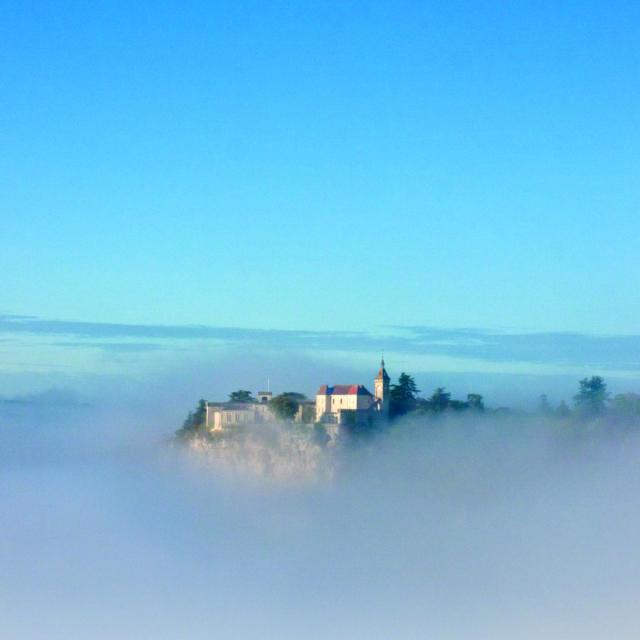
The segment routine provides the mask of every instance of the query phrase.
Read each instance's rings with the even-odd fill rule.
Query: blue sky
[[[200,325],[277,331],[378,332],[386,325],[538,333],[620,336],[636,334],[640,308],[637,239],[640,235],[640,7],[637,3],[367,2],[101,3],[60,2],[48,4],[6,1],[0,9],[1,156],[0,312],[49,320],[132,325]]]

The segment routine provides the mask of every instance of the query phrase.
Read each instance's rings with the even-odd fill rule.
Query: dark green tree
[[[275,416],[284,421],[291,421],[298,410],[299,405],[295,398],[289,393],[283,393],[271,399],[269,403],[269,408],[271,409]]]
[[[579,393],[574,396],[576,410],[579,416],[585,418],[594,417],[603,413],[609,400],[609,394],[607,391],[605,381],[599,376],[593,376],[590,378],[584,378],[579,383]]]
[[[285,392],[281,395],[287,396],[291,398],[297,402],[299,402],[307,399],[305,395],[305,394],[298,392]]]
[[[467,404],[470,409],[477,411],[484,411],[485,408],[483,400],[483,396],[479,394],[475,394],[471,393],[472,394],[467,394]]]
[[[200,399],[195,411],[190,411],[182,426],[175,434],[180,438],[189,438],[205,428],[206,424],[206,402],[204,399]]]
[[[617,394],[611,402],[610,408],[614,414],[625,417],[634,418],[640,418],[640,395],[633,393]]]
[[[194,413],[194,424],[198,427],[204,426],[206,419],[206,399],[200,399],[197,406],[196,410]]]
[[[449,406],[451,402],[451,396],[450,392],[446,392],[444,387],[438,387],[434,392],[430,398],[427,401],[430,408],[432,412],[438,413],[446,410]]]
[[[232,392],[229,396],[229,401],[237,403],[252,403],[256,402],[250,391],[246,390],[239,390]]]
[[[309,424],[314,423],[316,416],[316,410],[314,405],[304,405],[302,409],[302,423]]]
[[[401,416],[415,410],[417,403],[417,395],[419,391],[412,376],[402,372],[398,379],[398,384],[391,384],[390,393],[390,414],[393,416]]]
[[[190,433],[193,423],[193,412],[190,410],[182,425],[180,429],[175,433],[180,437],[186,437]]]

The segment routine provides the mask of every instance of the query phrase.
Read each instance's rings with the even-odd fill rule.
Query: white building
[[[365,420],[374,412],[379,415],[388,416],[389,398],[389,385],[390,379],[385,369],[384,360],[382,360],[380,369],[374,380],[374,394],[368,391],[364,385],[322,385],[316,395],[316,422],[339,424],[346,424],[350,422],[360,422]]]
[[[374,391],[373,395],[364,385],[322,385],[316,395],[315,402],[308,400],[298,400],[299,408],[294,420],[298,422],[311,422],[312,418],[308,417],[308,411],[313,417],[313,408],[315,404],[315,421],[334,425],[363,423],[374,417],[381,416],[388,416],[389,404],[389,378],[382,359],[381,367],[374,380]],[[206,426],[213,431],[222,431],[244,424],[256,424],[273,422],[275,418],[268,406],[272,396],[271,392],[258,392],[256,402],[206,402]]]
[[[214,402],[207,402],[206,409],[206,426],[213,431],[221,431],[242,424],[253,424],[273,421],[273,417],[266,401],[262,402],[252,403]]]
[[[206,426],[212,431],[223,431],[244,424],[256,424],[274,422],[276,419],[268,405],[273,396],[270,391],[259,391],[257,395],[257,401],[247,402],[206,402]],[[300,423],[309,420],[306,408],[311,406],[311,414],[313,415],[314,402],[306,399],[297,400],[299,406],[293,421]]]

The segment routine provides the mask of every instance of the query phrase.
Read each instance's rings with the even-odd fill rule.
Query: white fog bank
[[[433,425],[417,424],[339,451],[317,453],[334,472],[305,482],[276,482],[254,475],[243,479],[240,466],[230,473],[191,451],[169,447],[164,439],[169,426],[113,409],[98,412],[88,407],[52,410],[17,407],[2,410],[0,437],[0,637],[9,639],[128,638],[603,638],[637,638],[640,631],[640,553],[636,547],[640,528],[640,441],[632,433],[616,439],[559,437],[553,426],[484,421]]]

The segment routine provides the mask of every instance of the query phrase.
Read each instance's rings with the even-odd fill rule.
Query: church
[[[295,422],[310,424],[315,408],[315,422],[336,426],[328,430],[333,432],[339,429],[338,425],[351,425],[370,422],[370,420],[379,417],[388,417],[389,409],[389,388],[390,378],[386,371],[383,359],[380,369],[374,379],[374,391],[373,395],[363,384],[343,385],[322,385],[316,395],[315,403],[311,400],[298,400],[298,410],[294,418]],[[218,432],[226,431],[240,425],[268,423],[276,420],[269,406],[272,396],[271,391],[262,391],[257,393],[257,398],[248,402],[206,402],[206,425],[211,431]]]
[[[374,391],[373,395],[364,385],[322,385],[316,395],[316,422],[332,424],[352,424],[366,421],[373,416],[381,416],[388,417],[389,407],[389,388],[390,378],[386,371],[384,358],[381,362],[381,367],[374,380]]]

